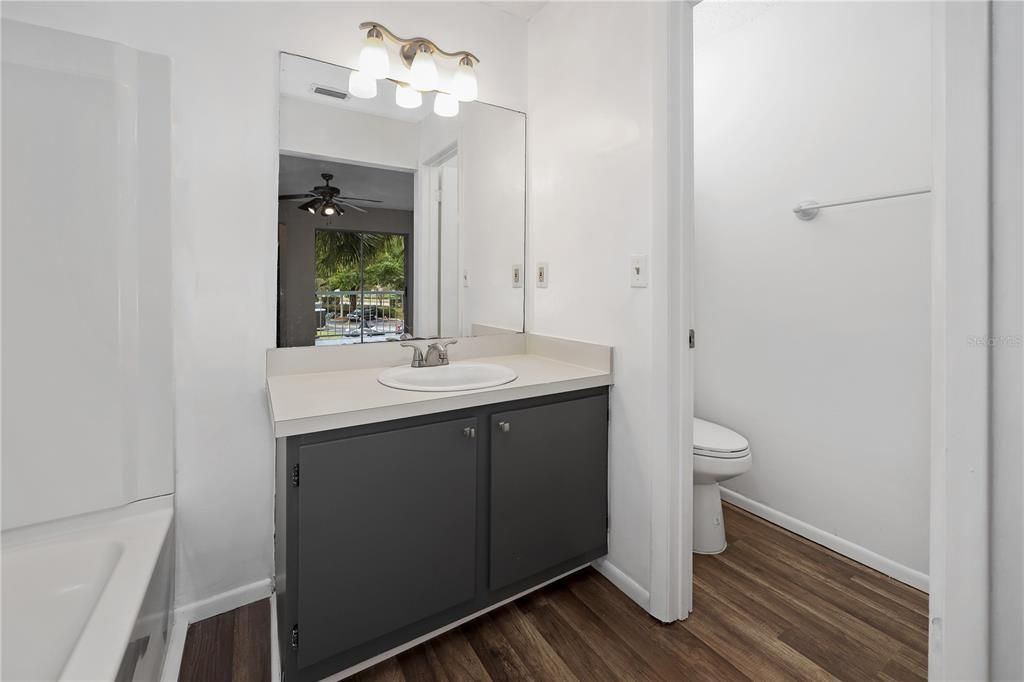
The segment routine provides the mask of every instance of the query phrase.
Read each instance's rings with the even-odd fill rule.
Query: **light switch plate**
[[[630,263],[630,281],[631,287],[638,288],[644,288],[648,286],[648,255],[632,255]]]
[[[550,277],[549,268],[548,264],[545,262],[537,262],[536,279],[536,286],[539,288],[547,288]]]
[[[512,284],[513,288],[523,288],[523,264],[515,264],[513,267]]]

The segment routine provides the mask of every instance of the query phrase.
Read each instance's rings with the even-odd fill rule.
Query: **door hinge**
[[[298,648],[298,626],[297,624],[292,627],[291,633],[290,642],[290,646],[293,650]]]
[[[689,333],[689,348],[694,350],[695,346],[695,330],[690,328]]]
[[[299,464],[295,463],[292,467],[291,474],[291,483],[292,487],[298,487],[300,479],[299,468]]]

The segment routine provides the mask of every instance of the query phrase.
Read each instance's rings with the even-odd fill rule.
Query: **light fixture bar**
[[[403,38],[396,35],[379,22],[364,22],[360,24],[360,30],[378,30],[388,39],[400,46],[399,53],[406,66],[410,67],[421,45],[429,47],[430,51],[451,58],[468,58],[474,65],[480,62],[479,58],[470,52],[466,51],[449,52],[444,50],[431,40],[423,37]]]

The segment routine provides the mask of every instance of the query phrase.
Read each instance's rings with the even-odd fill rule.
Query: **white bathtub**
[[[172,495],[137,502],[110,510],[2,532],[2,678],[5,682],[21,680],[157,680],[165,653],[169,622],[173,554],[172,521]]]

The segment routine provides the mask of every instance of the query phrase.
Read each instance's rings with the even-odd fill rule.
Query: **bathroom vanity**
[[[513,369],[518,379],[489,389],[449,392],[403,391],[381,385],[378,376],[396,362],[379,363],[383,353],[400,360],[406,355],[394,344],[363,349],[282,349],[269,352],[268,389],[278,442],[276,489],[276,588],[278,637],[285,680],[317,680],[338,673],[478,613],[588,564],[607,552],[608,387],[611,383],[610,348],[527,335],[460,339],[461,361],[489,362]]]

